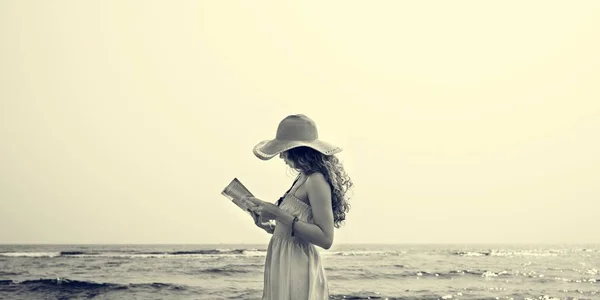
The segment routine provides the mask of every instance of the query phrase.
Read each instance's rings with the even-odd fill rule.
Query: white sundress
[[[291,225],[278,223],[268,245],[265,265],[264,280],[264,287],[262,300],[325,300],[329,298],[328,284],[321,258],[315,245],[304,241],[297,237],[291,235]],[[286,193],[279,207],[298,217],[299,221],[313,223],[312,212],[310,205],[296,197],[295,191]]]

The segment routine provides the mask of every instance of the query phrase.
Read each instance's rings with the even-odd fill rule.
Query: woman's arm
[[[326,249],[330,248],[333,242],[334,234],[334,223],[331,194],[331,188],[322,173],[313,173],[308,178],[305,184],[307,190],[309,202],[312,209],[313,219],[314,224],[301,221],[295,222],[293,229],[294,235],[306,241]],[[291,224],[295,216],[283,211],[276,220],[284,224]]]

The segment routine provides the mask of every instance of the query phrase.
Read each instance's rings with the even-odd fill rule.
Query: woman
[[[255,146],[253,152],[259,159],[268,160],[279,155],[287,165],[300,173],[288,191],[275,204],[250,197],[245,199],[253,202],[256,206],[251,210],[256,225],[273,235],[268,246],[265,266],[263,300],[315,300],[328,299],[329,295],[327,280],[317,247],[329,250],[334,240],[334,227],[339,228],[350,208],[346,193],[353,185],[342,165],[335,156],[341,149],[318,139],[318,133],[315,123],[305,115],[290,115],[280,122],[275,139],[263,141]],[[266,220],[275,220],[276,225],[263,225]]]

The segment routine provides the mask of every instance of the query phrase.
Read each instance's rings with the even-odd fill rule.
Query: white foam
[[[461,255],[465,256],[485,256],[485,254],[478,252],[467,252]]]
[[[334,252],[323,251],[322,254],[327,255],[332,255],[351,256],[396,256],[401,255],[401,252],[389,251],[371,251],[367,250],[363,251],[357,250],[359,251],[332,251]]]
[[[0,256],[11,257],[55,257],[60,256],[60,252],[6,252],[4,253],[0,253]]]
[[[266,251],[250,250],[245,250],[244,253],[245,256],[266,256]]]
[[[504,251],[492,250],[489,255],[492,256],[498,256],[502,257],[509,256],[524,256],[545,257],[550,257],[557,256],[564,252],[558,251],[513,251],[515,252],[508,251]]]

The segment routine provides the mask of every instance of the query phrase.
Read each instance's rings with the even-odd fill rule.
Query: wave
[[[455,255],[464,256],[490,256],[490,252],[477,252],[463,251],[459,251],[454,253]]]
[[[196,274],[201,273],[212,273],[222,275],[234,275],[244,273],[249,273],[253,271],[253,270],[248,269],[244,269],[240,267],[230,266],[225,266],[221,267],[218,267],[210,268],[199,270],[195,272]],[[259,269],[258,271],[263,271]]]
[[[469,257],[473,256],[491,256],[502,257],[525,256],[534,256],[538,257],[557,256],[567,253],[563,250],[519,250],[515,251],[495,250],[490,250],[488,251],[461,251],[453,252],[454,255],[465,256]]]
[[[0,276],[11,276],[20,275],[20,273],[13,272],[0,270]]]
[[[26,257],[37,258],[72,257],[106,257],[129,258],[142,258],[165,257],[179,257],[202,256],[266,256],[266,250],[254,249],[202,249],[200,250],[178,251],[168,251],[164,252],[158,251],[72,251],[50,252],[0,252],[0,257]]]
[[[176,297],[173,292],[179,293],[181,292],[186,293],[193,292],[194,287],[159,282],[151,283],[123,284],[115,283],[103,283],[91,281],[86,281],[72,280],[65,278],[42,278],[34,280],[27,280],[19,282],[8,280],[0,280],[0,292],[10,292],[16,296],[20,294],[29,299],[32,295],[39,294],[48,295],[52,294],[56,296],[61,295],[76,298],[92,298],[99,295],[117,292],[121,293],[121,297],[127,298],[132,293],[143,292],[155,294],[163,292],[170,297]],[[329,297],[330,300],[356,300],[369,299],[408,300],[451,299],[453,295],[412,295],[396,297],[381,294],[377,292],[365,291],[345,294],[334,294]]]
[[[350,256],[397,256],[407,253],[403,251],[380,251],[368,250],[362,251],[358,250],[360,251],[342,251],[324,252],[321,254],[328,255]]]
[[[249,263],[245,264],[229,264],[220,266],[216,266],[205,268],[193,268],[182,273],[186,275],[196,276],[201,275],[212,274],[222,276],[233,276],[241,274],[252,273],[259,273],[263,272],[264,268],[264,263]]]
[[[86,255],[98,255],[99,253],[100,252],[95,252],[77,251],[63,251],[58,253],[61,256],[69,256]]]
[[[1,254],[0,252],[0,256],[9,257],[53,257],[60,256],[60,252],[2,252]]]
[[[423,295],[409,295],[396,297],[387,295],[383,295],[377,292],[356,292],[358,293],[344,294],[340,294],[330,295],[329,300],[358,300],[369,299],[402,300],[434,300],[457,299],[456,296],[462,296],[462,293],[450,294],[445,294],[439,295],[435,294]]]
[[[143,291],[150,292],[154,294],[161,291],[167,292],[171,297],[175,296],[171,292],[188,292],[193,288],[188,286],[157,282],[157,283],[122,284],[116,283],[102,283],[91,281],[83,281],[60,278],[51,279],[47,278],[41,278],[34,280],[27,280],[19,282],[8,280],[0,280],[0,292],[10,292],[16,295],[20,294],[29,297],[36,293],[41,293],[45,295],[54,294],[68,295],[76,298],[81,297],[88,298],[92,298],[102,294],[117,292],[128,294]],[[330,300],[343,300],[381,299],[396,300],[400,299],[407,300],[439,299],[439,295],[431,295],[431,297],[418,296],[400,297],[394,297],[384,296],[376,292],[355,292],[357,293],[330,295]]]
[[[40,279],[17,282],[12,280],[4,280],[0,285],[0,292],[26,293],[28,292],[51,293],[57,292],[62,293],[67,293],[71,294],[76,293],[81,293],[85,294],[90,293],[108,292],[121,289],[127,289],[127,286],[110,283],[99,283],[88,281],[81,281],[58,278],[54,279],[46,279],[42,278]]]
[[[418,271],[399,271],[390,269],[386,270],[380,269],[375,272],[368,269],[361,269],[347,270],[328,268],[329,273],[328,278],[335,280],[350,280],[373,279],[396,279],[416,277],[425,278],[451,279],[457,277],[461,277],[465,276],[470,277],[478,277],[485,278],[511,276],[519,275],[505,270],[496,272],[487,270],[455,270],[440,272]]]
[[[165,283],[146,283],[130,284],[108,283],[101,283],[90,281],[71,280],[66,278],[55,278],[51,279],[47,278],[39,278],[41,279],[19,281],[7,280],[0,280],[0,292],[42,292],[46,293],[51,292],[66,292],[70,293],[79,292],[108,292],[118,290],[137,289],[160,289],[179,290],[187,288],[183,286]]]

